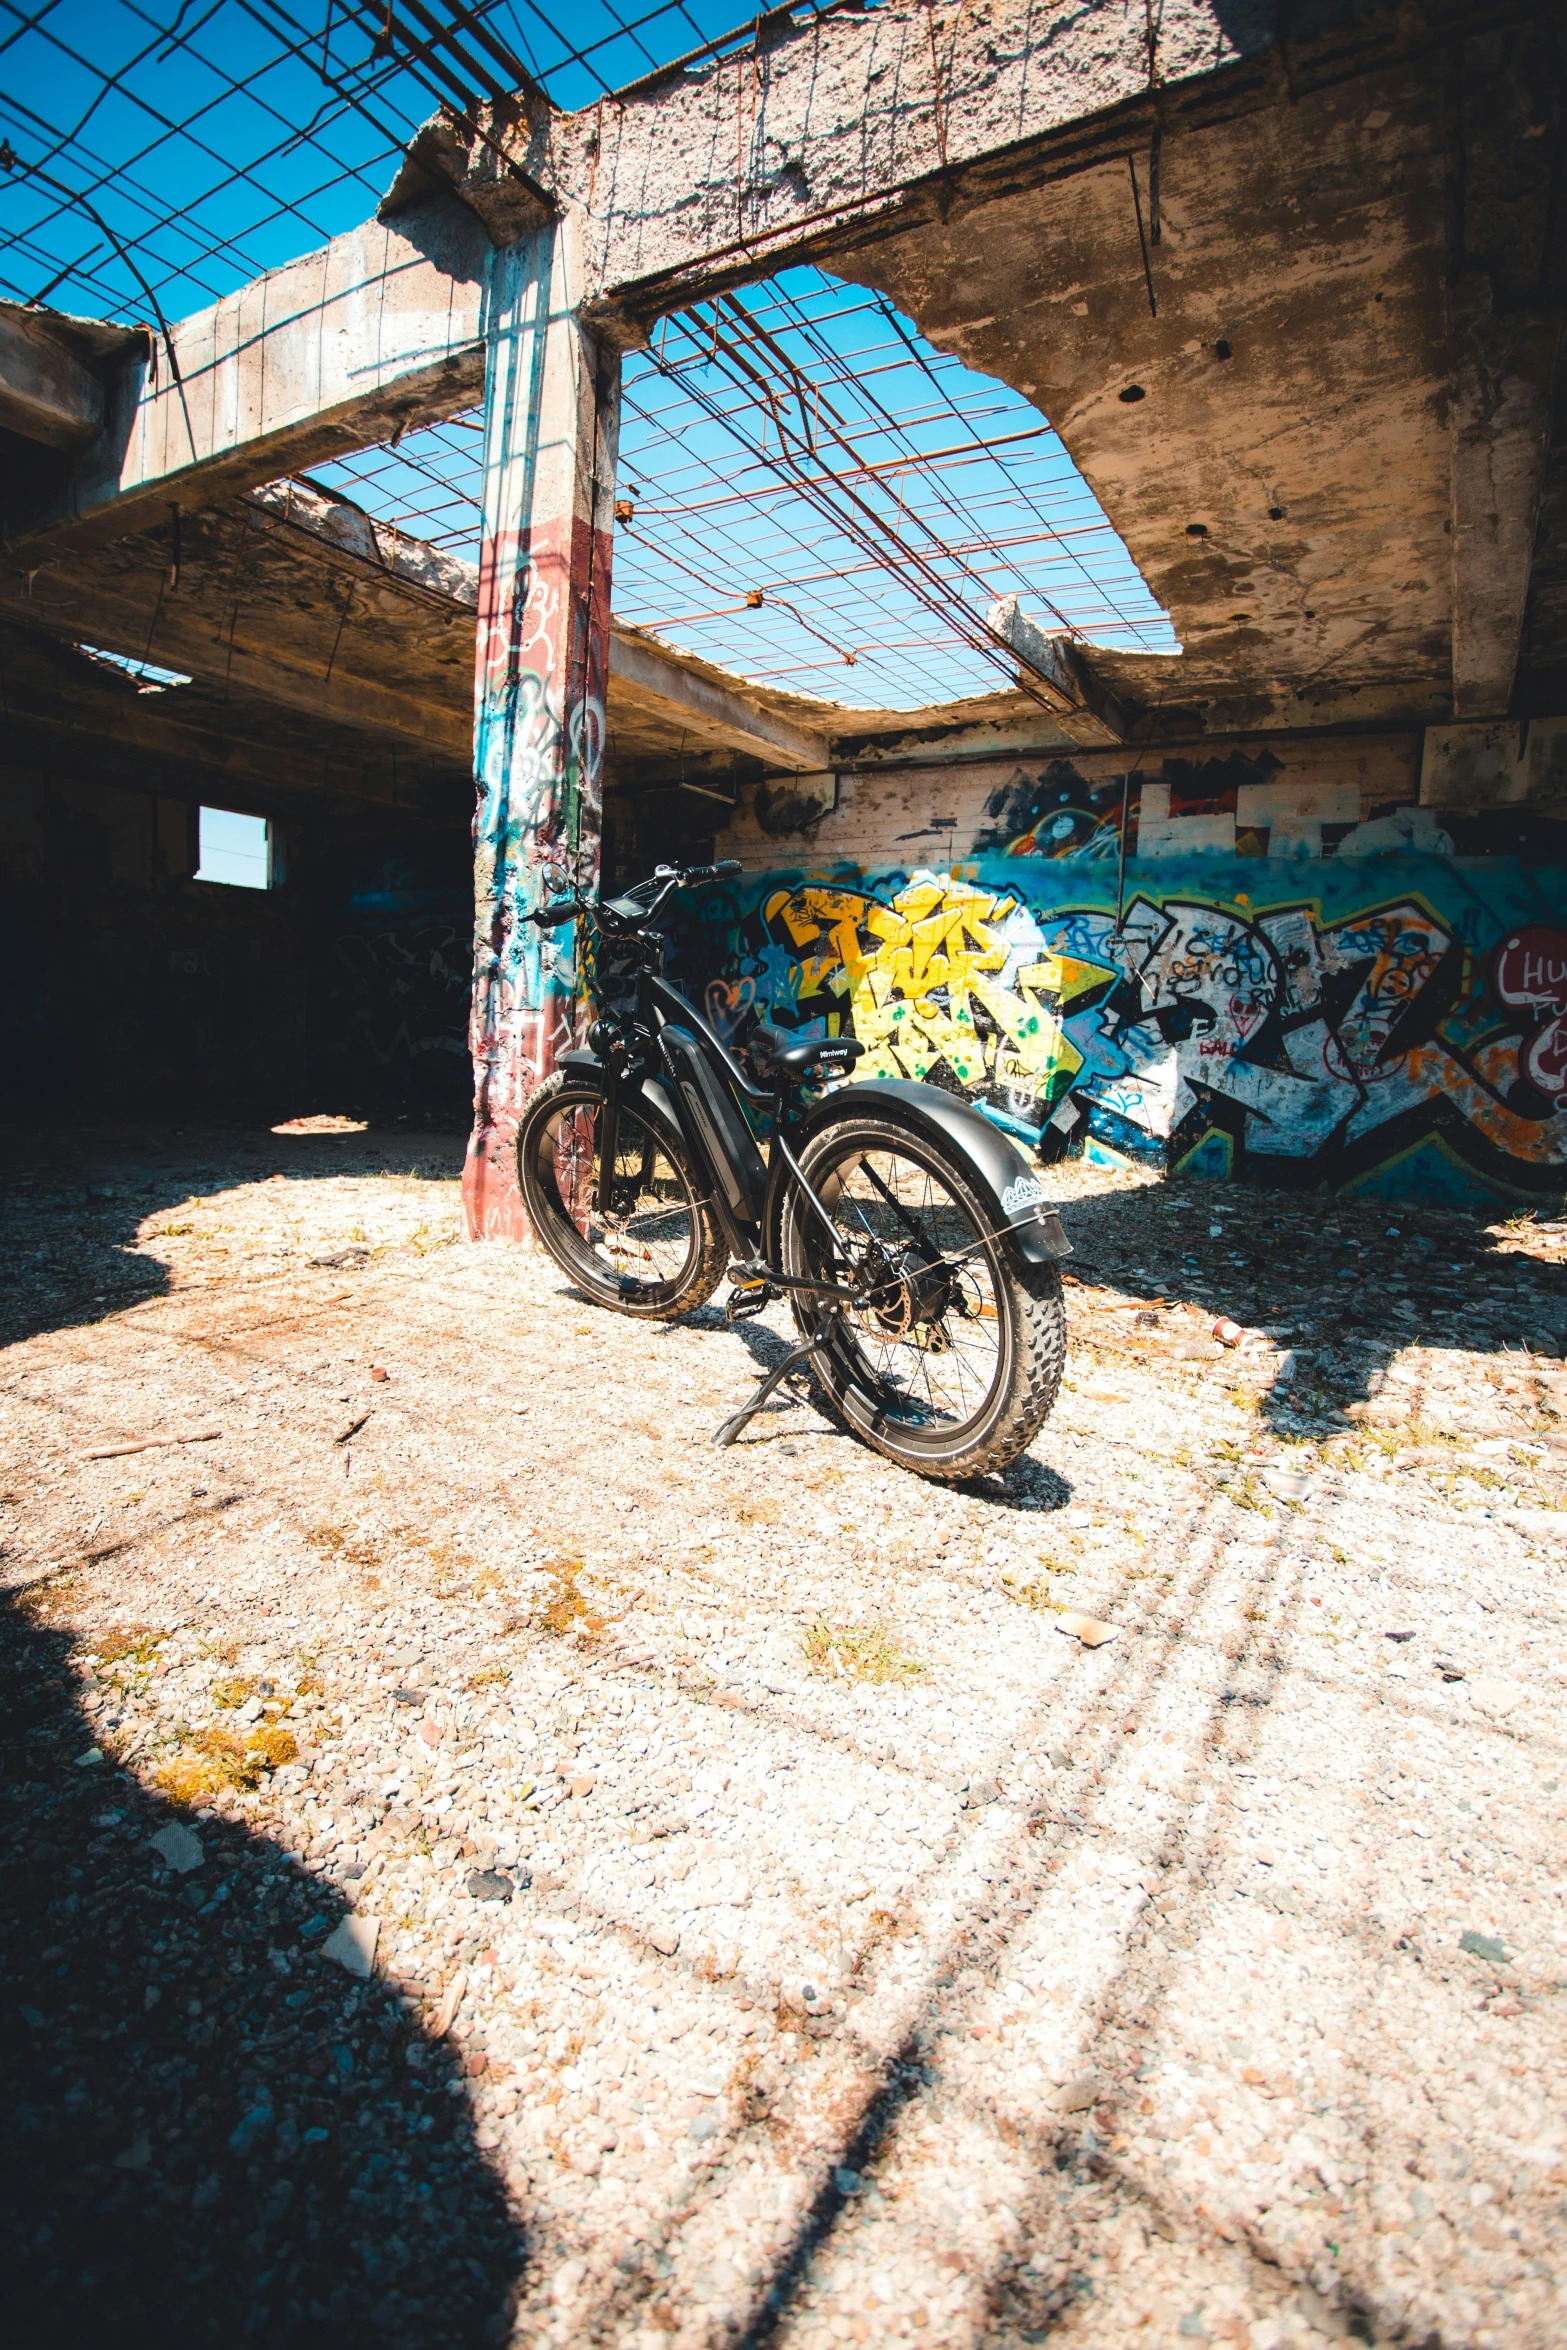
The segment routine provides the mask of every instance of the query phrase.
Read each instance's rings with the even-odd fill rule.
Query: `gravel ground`
[[[1066,1169],[1053,1177],[1075,1247],[1069,1380],[1054,1418],[1007,1480],[949,1490],[895,1471],[788,1394],[727,1454],[710,1432],[783,1343],[784,1324],[639,1326],[584,1307],[539,1256],[458,1243],[455,1137],[159,1129],[13,1137],[7,1148],[0,1454],[4,1507],[4,2135],[13,2341],[632,2344],[1307,2344],[1334,2339],[1545,2350],[1567,2338],[1566,1933],[1560,1884],[1567,1229]]]

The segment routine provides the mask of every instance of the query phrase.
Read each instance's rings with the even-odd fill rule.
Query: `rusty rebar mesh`
[[[1011,593],[1046,627],[1116,650],[1175,652],[1175,635],[1106,515],[1046,419],[1021,395],[938,351],[883,297],[805,267],[664,322],[649,352],[628,358],[624,379],[613,596],[616,614],[753,681],[858,708],[911,708],[1011,685],[1015,664],[985,626],[990,604]],[[317,477],[411,534],[476,560],[481,526],[482,454],[479,411],[319,470]]]
[[[181,317],[367,218],[387,188],[411,131],[441,103],[462,111],[530,79],[567,109],[727,36],[734,0],[655,0],[648,6],[589,0],[554,9],[519,0],[193,0],[0,0],[0,295],[112,318]],[[799,15],[816,14],[819,0],[800,0]]]
[[[622,515],[614,589],[616,613],[753,679],[859,707],[909,708],[1011,685],[1016,665],[985,625],[991,603],[1013,593],[1047,628],[1129,651],[1176,651],[1172,628],[1049,422],[1020,394],[937,350],[882,296],[802,267],[666,322],[649,353],[628,364],[621,442]]]

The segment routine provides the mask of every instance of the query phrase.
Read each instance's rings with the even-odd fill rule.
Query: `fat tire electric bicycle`
[[[535,1235],[583,1296],[619,1314],[674,1319],[706,1303],[729,1272],[728,1320],[747,1319],[787,1296],[801,1338],[713,1439],[729,1446],[790,1373],[809,1363],[828,1416],[901,1465],[938,1479],[969,1479],[1006,1467],[1027,1447],[1056,1401],[1065,1357],[1065,1321],[1057,1259],[1071,1251],[1044,1189],[1017,1148],[968,1100],[929,1084],[879,1078],[841,1086],[865,1048],[855,1040],[797,1036],[756,1016],[731,1050],[663,975],[667,939],[655,925],[671,894],[740,872],[732,863],[666,866],[622,896],[592,905],[576,893],[523,917],[543,928],[578,918],[595,924],[598,1018],[525,1104],[516,1140],[520,1191]],[[766,1158],[751,1119],[766,1120]],[[615,1008],[606,1000],[613,977],[624,1008]]]

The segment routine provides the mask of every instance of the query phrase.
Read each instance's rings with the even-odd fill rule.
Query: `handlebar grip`
[[[693,867],[685,869],[684,879],[687,884],[704,884],[713,880],[739,873],[743,868],[738,860],[725,860],[713,864]]]
[[[569,901],[558,905],[536,909],[523,918],[541,928],[556,926],[574,917],[578,910],[575,902]]]

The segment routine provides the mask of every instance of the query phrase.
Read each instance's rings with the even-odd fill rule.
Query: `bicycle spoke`
[[[1002,1324],[986,1257],[987,1236],[962,1202],[923,1161],[893,1152],[851,1147],[819,1187],[839,1238],[833,1253],[871,1282],[865,1301],[846,1317],[866,1376],[886,1414],[914,1426],[965,1422],[983,1407],[998,1374]]]

